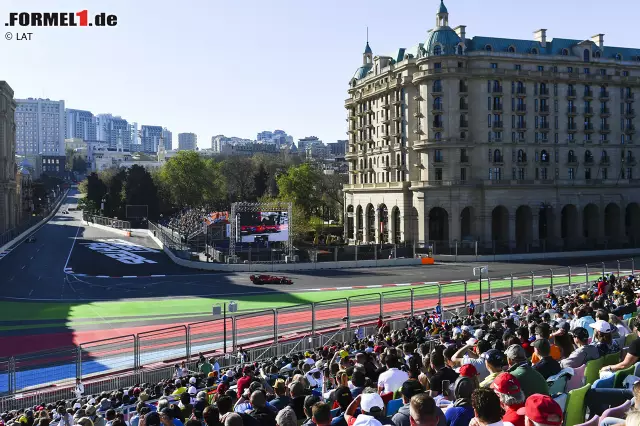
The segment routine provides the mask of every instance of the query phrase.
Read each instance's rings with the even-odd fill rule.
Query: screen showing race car
[[[270,241],[276,241],[281,242],[288,241],[289,237],[289,231],[288,227],[289,223],[288,212],[243,212],[239,214],[241,241],[246,243],[267,239]]]

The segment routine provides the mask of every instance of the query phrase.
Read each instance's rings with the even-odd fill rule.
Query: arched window
[[[460,135],[460,139],[464,140],[466,137],[466,132],[461,132]]]
[[[549,161],[549,157],[548,154],[546,150],[542,150],[541,153],[541,162],[546,163],[550,162]]]
[[[537,55],[539,53],[538,49],[534,47],[534,48],[531,49],[531,54]]]
[[[584,155],[584,159],[586,163],[587,162],[593,161],[593,156],[590,150],[587,150]]]
[[[438,110],[442,109],[442,100],[440,97],[436,97],[434,100],[433,104],[433,108],[436,110]]]
[[[434,55],[438,56],[442,54],[442,47],[439,45],[435,45],[433,51]]]
[[[492,50],[493,52],[493,49],[491,45],[490,44],[486,44],[488,45],[485,45],[485,51],[491,52]]]
[[[607,152],[606,150],[602,150],[601,154],[601,158],[603,159],[607,158]]]
[[[569,150],[568,155],[568,162],[575,162],[576,159],[575,154],[573,150]]]
[[[464,97],[461,97],[459,103],[460,109],[466,109],[466,102]]]
[[[525,154],[523,150],[521,149],[520,149],[517,154],[517,161],[519,162],[521,162],[525,161]]]
[[[434,136],[435,140],[440,141],[441,139],[441,134],[440,132],[436,132]]]
[[[595,57],[593,58],[599,58],[601,57],[601,53],[600,51],[596,51],[593,56]]]
[[[508,48],[508,52],[511,53],[515,53],[516,51],[515,46],[511,45]]]
[[[619,53],[618,52],[615,56],[615,60],[620,61],[622,60],[622,55]]]
[[[568,56],[569,52],[568,49],[564,48],[561,51],[561,55],[564,56]]]
[[[438,92],[442,91],[442,89],[441,80],[434,80],[433,85],[433,90],[434,92]]]
[[[590,60],[590,51],[589,49],[585,49],[583,53],[583,58],[584,62],[589,62]]]
[[[501,152],[499,149],[495,149],[497,150],[494,150],[494,154],[493,158],[494,162],[502,162],[502,157]]]
[[[517,83],[517,87],[519,94],[524,88],[524,82],[520,81],[518,81]]]
[[[457,47],[457,54],[459,55],[463,55],[463,47],[460,43]]]
[[[386,164],[384,165],[389,166],[390,162],[389,159],[389,155],[387,155],[386,158]]]

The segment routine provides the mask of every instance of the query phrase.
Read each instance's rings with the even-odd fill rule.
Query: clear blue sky
[[[374,54],[389,54],[399,47],[408,47],[425,40],[427,31],[433,27],[439,0],[370,1],[306,0],[243,1],[197,0],[2,0],[0,4],[0,22],[7,22],[9,12],[32,11],[74,11],[88,9],[90,13],[106,12],[118,15],[118,26],[114,28],[38,28],[13,30],[33,32],[33,40],[20,42],[0,40],[0,79],[9,82],[18,97],[45,97],[65,100],[67,107],[119,115],[142,124],[167,126],[173,133],[192,132],[198,134],[198,147],[209,148],[211,136],[219,134],[252,138],[261,130],[283,129],[297,139],[307,135],[316,135],[326,142],[347,138],[344,106],[349,80],[361,62],[367,26]],[[445,2],[449,10],[451,26],[467,25],[467,37],[478,35],[530,39],[534,30],[547,27],[549,37],[587,39],[597,33],[605,33],[605,45],[635,47],[640,41],[635,37],[640,6],[636,0],[601,1],[589,0],[542,0],[525,2],[510,0],[450,0]]]

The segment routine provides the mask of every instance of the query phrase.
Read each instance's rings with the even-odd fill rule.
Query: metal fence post
[[[620,262],[619,260],[616,260],[617,264],[617,275],[619,279],[621,273]]]
[[[632,275],[635,275],[635,259],[633,256],[631,259],[632,273]]]
[[[465,280],[463,281],[464,291],[464,304],[466,308],[468,302],[467,287],[467,281]]]
[[[442,309],[442,287],[440,283],[437,284],[438,288],[438,303]]]
[[[570,265],[568,268],[568,280],[569,288],[571,287],[572,277],[572,271]]]
[[[81,380],[82,376],[82,348],[80,344],[76,349],[76,378]]]
[[[550,270],[551,274],[550,275],[550,292],[553,293],[554,276],[554,272],[552,268]]]
[[[603,262],[601,262],[602,273],[602,277],[605,278],[606,273],[605,268],[605,263]]]
[[[358,257],[358,246],[356,243],[355,248],[355,260],[357,263]]]
[[[384,316],[384,293],[379,293],[379,316],[382,317]]]
[[[278,316],[277,309],[273,309],[273,317],[274,315],[273,324],[274,324],[273,329],[273,339],[274,343],[278,343]]]
[[[588,264],[585,264],[585,281],[583,282],[588,283],[589,281],[589,268]]]
[[[134,370],[136,373],[139,372],[140,368],[140,353],[139,340],[137,335],[134,335]]]
[[[410,305],[411,315],[412,317],[415,315],[414,306],[414,290],[412,289],[410,289]],[[465,298],[466,296],[466,290],[465,292]]]
[[[533,298],[534,286],[535,281],[534,278],[534,273],[535,272],[531,271],[531,293]]]
[[[514,293],[514,288],[513,273],[511,273],[510,276],[510,296],[513,297]]]
[[[337,262],[338,262],[338,248],[336,247],[334,247],[334,261]]]
[[[232,316],[232,352],[235,352],[237,348],[237,327],[236,318]]]
[[[351,309],[350,298],[346,298],[346,304],[347,318],[346,320],[344,341],[348,341],[347,338],[350,332],[351,324],[351,319],[350,321],[351,313]]]
[[[491,306],[491,301],[492,297],[491,292],[491,279],[488,275],[487,277],[487,281],[488,295],[489,306]]]
[[[378,251],[377,244],[374,244],[374,260],[378,261]]]
[[[189,360],[191,356],[191,351],[190,332],[190,326],[185,326],[185,330],[186,350],[186,359]]]
[[[315,336],[316,334],[316,304],[314,301],[311,305],[312,326],[312,335]]]

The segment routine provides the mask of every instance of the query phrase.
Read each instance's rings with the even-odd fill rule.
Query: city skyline
[[[168,2],[156,2],[151,9],[148,2],[111,2],[86,1],[77,7],[118,14],[118,26],[114,28],[33,28],[33,40],[28,42],[4,42],[4,55],[12,66],[4,69],[3,78],[11,84],[18,98],[38,97],[63,100],[68,108],[116,114],[139,123],[160,123],[176,134],[187,130],[198,134],[203,149],[212,136],[223,134],[253,139],[257,132],[276,126],[298,137],[316,133],[322,141],[345,139],[344,94],[349,78],[360,65],[368,25],[370,43],[375,54],[390,54],[410,41],[424,41],[433,25],[432,12],[439,1],[408,1],[401,9],[415,11],[403,15],[402,25],[389,32],[388,5],[379,2],[364,10],[357,5],[332,2],[317,5],[286,1],[268,5],[253,1],[241,5],[198,1],[175,8]],[[596,10],[576,1],[559,2],[541,1],[536,10],[554,10],[549,14],[514,16],[507,0],[494,1],[490,4],[459,0],[447,3],[456,11],[456,20],[467,25],[468,36],[509,34],[514,38],[532,40],[535,29],[548,28],[548,38],[579,36],[587,40],[596,32],[605,34],[607,45],[632,47],[624,27],[632,27],[637,4],[625,0],[615,5],[626,12],[613,19],[603,19]],[[142,59],[133,61],[131,67],[121,67],[118,62],[104,62],[96,45],[125,45],[140,52]],[[37,11],[57,9],[51,2],[33,0],[27,7],[21,2],[10,0],[0,5],[0,17],[16,10]],[[67,61],[74,51],[83,51],[83,61],[69,68]],[[268,32],[261,23],[282,19],[287,25],[269,26]],[[235,58],[226,66],[219,66],[220,58]],[[314,23],[331,19],[332,26],[319,26]],[[59,2],[59,9],[74,8],[68,3]],[[353,24],[352,16],[359,16],[359,24]],[[169,29],[158,22],[171,23]],[[306,84],[312,90],[302,91]],[[201,55],[204,50],[214,54]]]

